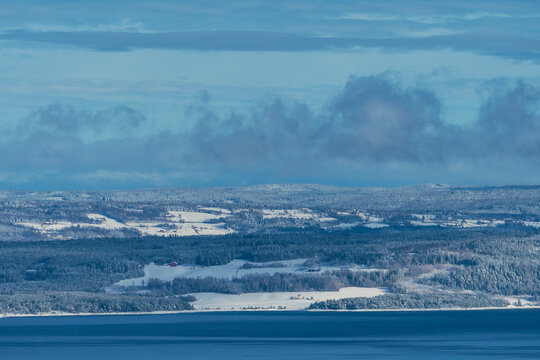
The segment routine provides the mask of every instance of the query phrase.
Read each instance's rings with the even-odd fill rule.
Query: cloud
[[[519,81],[515,84],[509,86],[506,82],[496,81],[489,85],[489,96],[480,109],[478,121],[470,134],[475,137],[470,142],[478,143],[481,155],[486,156],[492,154],[496,156],[516,156],[535,159],[535,163],[540,163],[537,159],[540,155],[540,89]]]
[[[419,88],[404,89],[388,75],[383,74],[378,76],[356,77],[349,80],[342,91],[333,101],[330,108],[330,121],[327,125],[325,153],[352,160],[371,161],[428,161],[440,158],[443,151],[441,139],[444,135],[447,127],[440,118],[440,103],[433,93]]]
[[[79,46],[99,51],[126,51],[139,48],[214,51],[296,51],[328,49],[334,47],[347,48],[354,46],[355,40],[343,38],[325,38],[304,36],[285,33],[257,31],[200,31],[155,33],[127,32],[108,32],[90,31],[62,32],[56,31],[44,32],[13,30],[0,35],[0,39]]]
[[[82,25],[81,24],[75,25],[55,25],[35,23],[27,23],[19,26],[27,31],[46,32],[50,31],[55,32],[90,31],[122,32],[152,32],[146,28],[143,23],[129,19],[122,19],[119,21],[103,24],[103,23],[88,24]],[[0,32],[13,30],[11,27],[0,27]]]
[[[1,183],[59,188],[170,186],[233,185],[263,182],[321,182],[335,184],[349,184],[368,179],[378,179],[382,183],[417,182],[455,180],[475,178],[491,184],[496,178],[521,182],[518,169],[527,169],[530,174],[540,174],[540,89],[522,82],[495,81],[486,85],[487,95],[475,123],[460,127],[446,123],[441,116],[441,103],[432,91],[418,86],[407,87],[401,84],[396,74],[384,73],[379,75],[350,78],[341,91],[329,100],[322,111],[315,111],[305,104],[278,98],[264,99],[247,111],[230,113],[225,116],[213,110],[210,96],[204,92],[183,114],[193,125],[190,129],[179,132],[166,131],[145,137],[127,136],[118,130],[113,138],[99,138],[99,132],[109,128],[124,129],[141,124],[146,118],[134,109],[119,106],[93,112],[83,111],[60,105],[53,105],[37,110],[22,121],[18,133],[11,133],[0,147]],[[90,142],[85,131],[92,131],[94,138]],[[513,170],[508,174],[505,164],[510,164]]]
[[[540,13],[519,13],[515,14],[509,13],[479,12],[472,12],[474,13],[452,14],[442,14],[422,15],[406,16],[393,14],[375,13],[348,13],[335,18],[336,19],[367,21],[405,21],[416,22],[424,24],[443,24],[452,22],[473,21],[487,18],[504,19],[533,19],[540,18]]]
[[[540,54],[536,49],[540,48],[540,39],[523,35],[509,34],[497,34],[490,32],[461,32],[430,36],[414,34],[409,36],[377,38],[355,37],[323,37],[259,31],[205,31],[154,33],[126,32],[92,32],[88,31],[72,32],[44,32],[13,30],[0,34],[0,40],[4,40],[76,46],[99,51],[129,51],[133,49],[158,49],[216,51],[309,51],[347,49],[358,47],[379,48],[397,51],[452,49],[456,51],[467,51],[519,59],[539,60]]]
[[[395,161],[418,162],[434,161],[442,158],[444,139],[451,131],[451,127],[444,124],[440,117],[440,103],[433,93],[419,88],[403,89],[390,73],[376,76],[362,77],[352,77],[338,95],[332,99],[325,113],[316,114],[303,103],[290,103],[278,98],[265,101],[248,114],[232,114],[222,120],[210,109],[208,97],[204,96],[198,104],[190,109],[188,116],[197,118],[193,130],[184,136],[190,152],[188,158],[203,162],[243,168],[258,167],[263,163],[268,168],[306,167],[325,161],[341,160],[360,163]]]
[[[413,38],[417,37],[418,38],[438,36],[442,36],[462,34],[468,32],[464,30],[457,30],[445,28],[427,28],[420,30],[403,30],[397,32],[398,36],[409,38],[407,37]]]
[[[264,101],[247,114],[231,113],[226,119],[221,119],[212,112],[208,102],[209,98],[204,97],[200,103],[189,111],[187,115],[196,117],[195,127],[187,134],[183,134],[185,142],[189,144],[189,158],[199,161],[235,167],[247,167],[260,166],[261,162],[269,166],[291,162],[297,163],[298,158],[306,160],[312,157],[314,149],[318,143],[316,136],[322,124],[305,104],[299,103],[288,104],[284,100],[277,98]]]
[[[59,104],[51,104],[51,105],[38,109],[21,121],[15,131],[17,134],[47,134],[59,137],[65,136],[76,137],[86,137],[94,140],[113,137],[123,137],[129,135],[142,124],[146,121],[146,117],[139,112],[127,106],[117,106],[94,112],[73,109],[72,107]]]

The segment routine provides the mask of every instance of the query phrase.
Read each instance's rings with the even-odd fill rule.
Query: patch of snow
[[[88,218],[92,220],[99,221],[101,222],[97,224],[90,224],[80,223],[79,225],[82,227],[95,227],[110,230],[122,229],[127,227],[126,225],[122,223],[110,218],[100,214],[87,214]]]
[[[67,228],[79,226],[89,228],[100,228],[108,230],[112,230],[126,227],[126,225],[102,215],[98,214],[87,214],[88,218],[95,221],[99,221],[99,223],[74,223],[67,221],[37,223],[23,222],[17,224],[19,225],[32,228],[37,230],[43,233],[49,233],[58,231]]]
[[[173,211],[169,211],[167,216],[170,220],[174,222],[195,223],[203,223],[209,220],[221,219],[230,215],[228,214],[220,214],[218,215],[204,212],[188,211]]]
[[[421,221],[417,220],[411,220],[410,224],[414,226],[430,226],[453,227],[469,228],[482,227],[495,227],[507,223],[503,220],[496,220],[474,219],[461,219],[451,220],[447,221],[430,219],[425,218]]]
[[[355,214],[363,220],[365,221],[369,221],[369,214],[363,211],[359,211]]]
[[[530,221],[522,221],[522,223],[526,226],[528,226],[536,228],[540,228],[540,222]]]
[[[435,215],[429,214],[411,214],[411,216],[417,219],[421,220],[430,221],[428,220],[433,220],[437,217]]]
[[[61,201],[65,200],[61,197],[53,196],[49,197],[48,197],[43,200],[56,201]]]
[[[434,222],[430,222],[422,221],[412,220],[410,222],[412,226],[438,226],[441,224]]]
[[[130,222],[126,223],[129,227],[137,230],[144,235],[159,236],[177,236],[212,235],[224,235],[232,233],[234,231],[222,223],[208,224],[210,223],[173,223],[153,222]]]
[[[42,223],[22,222],[16,223],[17,225],[37,230],[41,233],[48,233],[57,231],[74,226],[73,222],[65,221],[59,221],[57,222],[46,222]]]
[[[463,219],[465,220],[458,221],[458,226],[461,227],[465,228],[480,227],[494,227],[505,223],[505,221],[497,220],[479,220]]]
[[[507,296],[503,298],[508,301],[508,302],[512,307],[529,306],[535,305],[535,303],[528,300],[524,297],[513,297]]]
[[[381,217],[375,216],[370,215],[368,218],[368,221],[372,223],[380,223],[384,221],[385,220]]]

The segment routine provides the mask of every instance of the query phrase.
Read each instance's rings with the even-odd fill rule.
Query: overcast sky
[[[1,2],[0,16],[0,189],[111,189],[190,186],[235,186],[266,183],[316,183],[350,186],[396,186],[420,183],[476,184],[540,184],[540,3],[533,1],[254,1],[129,1],[19,0]]]

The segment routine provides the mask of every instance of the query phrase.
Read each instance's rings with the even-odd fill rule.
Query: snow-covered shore
[[[511,305],[504,307],[485,307],[463,308],[444,308],[422,309],[364,309],[350,310],[342,309],[338,310],[318,309],[301,310],[285,309],[247,309],[225,310],[191,310],[169,311],[139,312],[121,312],[99,313],[77,313],[53,312],[30,314],[16,314],[12,313],[0,314],[0,318],[31,317],[64,316],[117,316],[140,315],[166,315],[183,314],[206,313],[233,312],[258,312],[281,311],[325,312],[344,312],[348,313],[369,312],[415,312],[438,311],[476,311],[499,310],[525,310],[540,309],[540,306],[516,306]]]

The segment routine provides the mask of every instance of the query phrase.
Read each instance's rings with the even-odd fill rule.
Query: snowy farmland
[[[207,293],[195,293],[191,294],[197,299],[193,304],[195,310],[218,310],[222,311],[239,310],[300,310],[305,309],[317,301],[336,300],[347,298],[368,297],[373,297],[386,294],[387,290],[383,288],[345,287],[335,291],[284,292],[231,294]]]
[[[260,263],[249,262],[244,260],[234,260],[224,265],[211,266],[183,265],[174,266],[149,264],[144,267],[144,277],[122,280],[114,285],[120,287],[141,286],[147,283],[149,279],[155,278],[164,281],[171,281],[176,278],[201,278],[210,277],[229,280],[250,275],[260,274],[271,275],[279,273],[296,274],[321,274],[327,271],[334,271],[346,269],[352,271],[385,271],[380,269],[372,269],[355,265],[347,266],[319,266],[315,269],[306,267],[304,265],[307,259],[295,259],[274,262]]]
[[[224,201],[213,207],[210,203],[158,206],[129,203],[124,207],[108,207],[84,208],[85,211],[62,211],[58,214],[54,213],[56,208],[51,209],[52,216],[14,217],[11,223],[19,234],[40,239],[57,239],[109,237],[158,236],[222,236],[236,232],[245,234],[262,232],[273,234],[296,229],[320,229],[332,232],[339,231],[362,231],[362,228],[377,231],[384,228],[410,226],[421,228],[433,227],[478,228],[496,227],[508,223],[518,223],[529,227],[540,228],[540,222],[533,217],[529,220],[521,220],[497,218],[477,218],[460,214],[437,214],[421,212],[399,213],[398,216],[387,211],[364,210],[356,208],[333,209],[300,207],[296,208],[286,208],[277,206],[261,207],[251,207]]]
[[[283,274],[310,275],[316,276],[325,272],[346,269],[352,271],[386,271],[382,269],[372,269],[355,265],[345,266],[319,266],[315,268],[306,266],[313,261],[306,259],[295,259],[274,262],[258,263],[241,260],[234,260],[225,265],[211,266],[206,267],[193,265],[161,265],[149,264],[144,267],[144,277],[122,280],[105,290],[110,294],[120,294],[132,287],[139,287],[149,283],[149,279],[158,279],[162,281],[171,281],[177,278],[183,278],[200,279],[209,277],[219,279],[230,280],[256,274],[264,275]],[[191,293],[197,300],[192,304],[196,310],[224,310],[267,309],[298,310],[308,308],[313,302],[335,299],[340,299],[352,297],[372,297],[387,293],[387,289],[381,288],[353,287],[346,287],[336,291],[267,292],[262,292],[235,294],[226,294],[211,292]]]
[[[263,219],[279,219],[277,218],[286,219],[314,220],[321,222],[337,221],[337,219],[313,212],[311,209],[305,209],[292,209],[288,210],[278,209],[262,209],[261,211]]]
[[[231,215],[224,213],[218,215],[211,213],[196,211],[172,211],[172,210],[168,212],[167,218],[172,222],[179,223],[179,222],[190,223],[202,223],[211,220],[222,219]]]
[[[420,214],[413,214],[412,217],[419,220],[411,220],[410,223],[413,226],[434,226],[447,227],[470,228],[493,227],[503,225],[507,222],[503,220],[487,219],[437,219],[434,215]]]
[[[20,226],[33,229],[43,234],[48,235],[54,238],[62,238],[62,236],[57,234],[61,230],[82,228],[87,229],[97,229],[110,231],[119,230],[135,230],[142,235],[163,236],[185,236],[208,235],[225,235],[234,232],[224,222],[214,222],[230,215],[224,214],[217,215],[212,213],[192,211],[176,211],[170,210],[162,221],[131,221],[123,222],[113,219],[102,214],[92,213],[87,214],[88,222],[77,222],[63,221],[39,223],[27,222],[21,222],[16,224]]]

